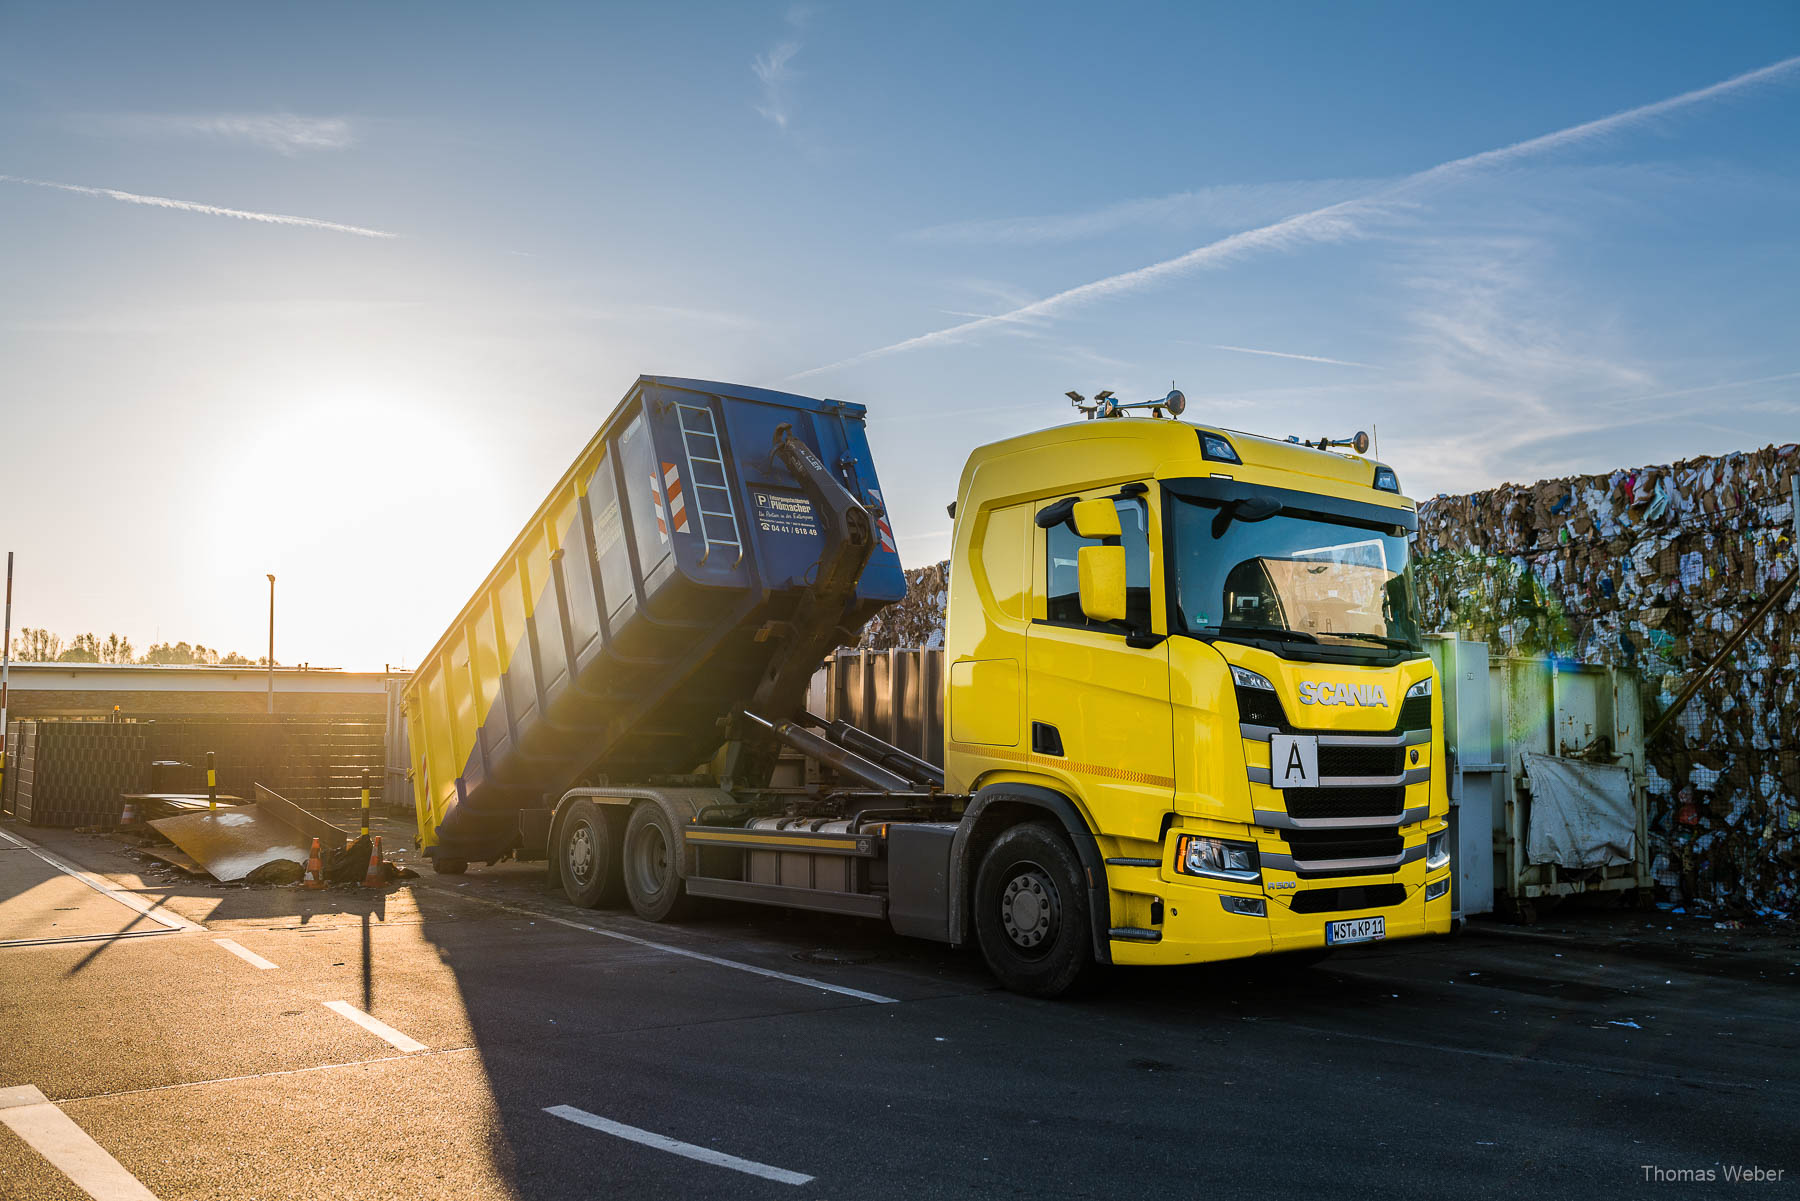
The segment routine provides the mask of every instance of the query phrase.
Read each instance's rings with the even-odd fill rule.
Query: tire
[[[434,874],[441,875],[461,875],[466,873],[469,865],[466,859],[433,856],[432,863]]]
[[[619,907],[625,900],[621,855],[625,817],[619,807],[598,805],[586,798],[574,801],[558,827],[557,845],[554,852],[562,890],[572,903],[586,908]]]
[[[1036,822],[1009,827],[988,847],[978,868],[973,901],[973,917],[977,941],[989,968],[1005,988],[1024,995],[1045,998],[1061,996],[1092,983],[1099,973],[1093,951],[1090,911],[1084,875],[1075,852],[1057,831]]]
[[[661,922],[677,918],[687,909],[689,899],[679,872],[675,848],[680,844],[667,816],[659,805],[653,802],[643,802],[634,807],[626,826],[623,844],[622,869],[625,890],[635,914],[647,921]]]

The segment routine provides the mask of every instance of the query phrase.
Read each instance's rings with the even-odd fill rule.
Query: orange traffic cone
[[[306,864],[303,886],[308,889],[324,889],[325,884],[320,856],[320,842],[318,838],[313,837],[309,858]]]
[[[376,835],[373,840],[370,860],[362,887],[367,888],[384,888],[386,883],[382,870],[381,862],[382,858],[380,836]]]
[[[137,819],[133,802],[127,799],[123,804],[121,815],[118,823],[120,827],[128,827],[136,824]]]

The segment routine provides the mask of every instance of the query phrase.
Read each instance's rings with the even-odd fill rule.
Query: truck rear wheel
[[[621,853],[624,815],[618,807],[597,805],[592,800],[580,799],[573,802],[560,825],[555,853],[563,891],[572,903],[588,908],[617,907],[625,900]]]
[[[1056,997],[1089,983],[1097,973],[1092,946],[1090,911],[1081,867],[1073,849],[1052,828],[1028,822],[1006,830],[986,850],[977,873],[973,910],[976,937],[986,962],[1001,984],[1011,991],[1038,997]]]
[[[680,844],[662,808],[654,802],[642,802],[634,808],[626,827],[623,850],[624,887],[634,911],[645,920],[661,922],[678,916],[687,906],[688,898],[677,866],[676,849]]]

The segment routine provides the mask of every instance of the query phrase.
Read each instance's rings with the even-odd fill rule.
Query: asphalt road
[[[0,1190],[2,1198],[471,1198],[1428,1197],[1793,1195],[1800,1172],[1795,1116],[1800,1110],[1800,949],[1790,937],[1668,935],[1659,916],[1619,915],[1556,937],[1475,928],[1455,938],[1344,950],[1320,967],[1285,974],[1237,966],[1116,973],[1100,996],[1075,1002],[1036,1002],[996,991],[975,954],[897,938],[871,923],[721,906],[677,927],[575,908],[544,892],[539,868],[516,864],[382,890],[231,889],[163,883],[107,838],[0,828],[77,862],[153,913],[143,914],[12,846],[0,847],[0,1107]],[[1647,1182],[1645,1167],[1715,1173],[1734,1163],[1784,1172],[1765,1184]],[[85,1193],[43,1155],[58,1129],[78,1168],[102,1173]]]

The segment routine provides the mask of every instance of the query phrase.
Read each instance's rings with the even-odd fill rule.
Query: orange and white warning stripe
[[[661,465],[661,473],[652,475],[652,493],[655,504],[658,532],[663,542],[668,542],[671,525],[675,531],[686,531],[688,522],[682,484],[677,464],[665,460]],[[666,495],[668,515],[665,519],[664,501]]]

